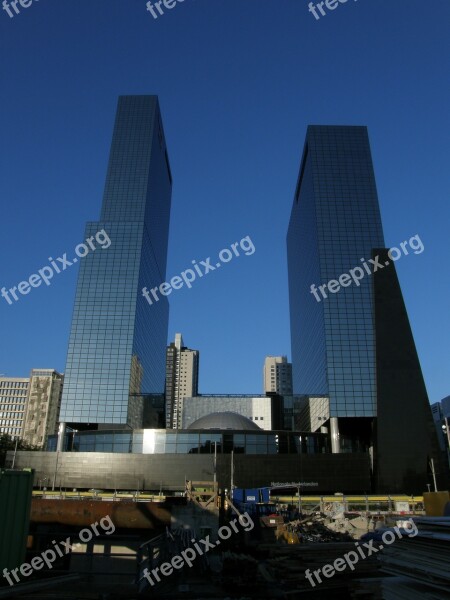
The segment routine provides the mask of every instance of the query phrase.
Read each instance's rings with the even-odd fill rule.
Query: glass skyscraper
[[[384,241],[367,128],[353,126],[309,126],[307,133],[287,237],[291,338],[294,394],[303,394],[308,397],[301,414],[308,418],[311,430],[330,433],[332,453],[362,453],[369,456],[373,488],[379,493],[417,493],[429,483],[428,465],[433,455],[438,481],[444,490],[446,475],[441,464],[426,389],[394,264]],[[356,280],[350,277],[350,272],[357,269]]]
[[[157,96],[124,96],[119,98],[100,220],[88,223],[85,232],[85,240],[103,229],[111,241],[110,246],[90,252],[81,260],[67,358],[60,422],[70,424],[129,426],[135,428],[142,427],[144,394],[160,394],[164,392],[165,362],[168,322],[168,302],[165,296],[150,306],[141,293],[142,287],[158,285],[165,280],[172,183],[171,173]]]
[[[385,247],[367,129],[359,126],[310,126],[308,128],[287,237],[293,376],[294,393],[329,396],[330,417],[376,417],[376,380],[373,293],[371,277],[367,274],[360,282],[341,289],[338,293],[329,293],[326,299],[319,295],[319,302],[311,292],[311,284],[319,286],[362,264],[360,259],[371,260],[373,247]]]

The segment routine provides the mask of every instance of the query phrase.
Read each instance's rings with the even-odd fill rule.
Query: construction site
[[[64,491],[33,490],[33,472],[5,469],[0,476],[0,556],[3,573],[0,598],[90,600],[116,600],[140,598],[194,599],[309,598],[401,599],[448,598],[450,547],[450,497],[448,492],[427,492],[420,496],[349,496],[341,494],[326,496],[300,495],[299,490],[261,488],[222,490],[215,481],[186,481],[184,489],[166,494],[163,489],[153,494],[140,492]]]

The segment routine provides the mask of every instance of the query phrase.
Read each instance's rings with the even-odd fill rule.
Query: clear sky
[[[252,256],[242,256],[171,296],[169,339],[180,330],[187,345],[200,350],[200,392],[262,393],[262,365],[266,354],[290,354],[290,346],[285,238],[307,124],[361,124],[369,127],[386,243],[393,246],[419,233],[426,251],[398,260],[397,267],[431,403],[450,394],[449,283],[450,3],[446,0],[350,0],[317,20],[308,12],[306,0],[184,0],[155,20],[147,10],[145,0],[37,0],[12,18],[0,9],[1,79],[0,134],[3,152],[0,167],[0,286],[13,287],[47,264],[49,258],[69,254],[83,238],[85,222],[99,217],[117,96],[121,94],[159,94],[174,181],[167,278],[249,235],[257,249]],[[74,266],[54,278],[50,286],[35,289],[11,306],[0,297],[0,374],[25,377],[32,367],[64,369],[78,267]]]

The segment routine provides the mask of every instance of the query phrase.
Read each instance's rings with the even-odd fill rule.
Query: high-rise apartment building
[[[30,381],[28,389],[28,395],[23,430],[23,440],[29,444],[42,447],[46,444],[47,436],[57,434],[59,415],[64,379],[63,375],[52,369],[32,369],[30,376]]]
[[[192,350],[184,346],[181,334],[177,333],[175,336],[175,341],[168,346],[166,352],[166,386],[165,390],[166,408],[166,428],[178,429],[182,428],[183,399],[187,397],[197,396],[198,388],[199,352],[196,350]]]
[[[118,103],[100,221],[87,223],[85,239],[94,239],[97,233],[104,231],[111,243],[89,253],[81,260],[68,351],[60,420],[76,428],[121,426],[135,428],[142,427],[145,395],[164,393],[165,361],[168,321],[168,301],[164,295],[150,306],[142,295],[142,288],[158,286],[165,280],[172,183],[172,179],[158,100],[156,96],[121,96]]]
[[[376,486],[383,491],[425,490],[429,457],[436,454],[436,439],[422,374],[394,266],[385,248],[367,128],[352,126],[309,126],[307,133],[291,215],[287,238],[293,379],[294,394],[308,394],[311,414],[317,412],[316,427],[329,428],[332,452],[363,452],[370,456]],[[326,284],[357,267],[365,274],[355,283],[328,288]],[[370,263],[378,255],[383,270],[369,275],[362,268],[363,262]]]
[[[22,438],[23,433],[23,428],[29,383],[29,378],[0,377],[0,434],[8,434],[14,439]]]
[[[264,393],[275,393],[281,395],[293,395],[292,376],[292,364],[288,362],[286,356],[266,356],[263,371],[263,379]]]

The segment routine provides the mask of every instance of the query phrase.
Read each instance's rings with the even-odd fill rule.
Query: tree
[[[16,441],[8,434],[0,434],[0,467],[4,467],[6,459],[7,451],[14,451],[16,447]],[[29,444],[21,439],[18,440],[17,446],[17,450],[36,451],[41,450],[41,448],[33,445]]]

